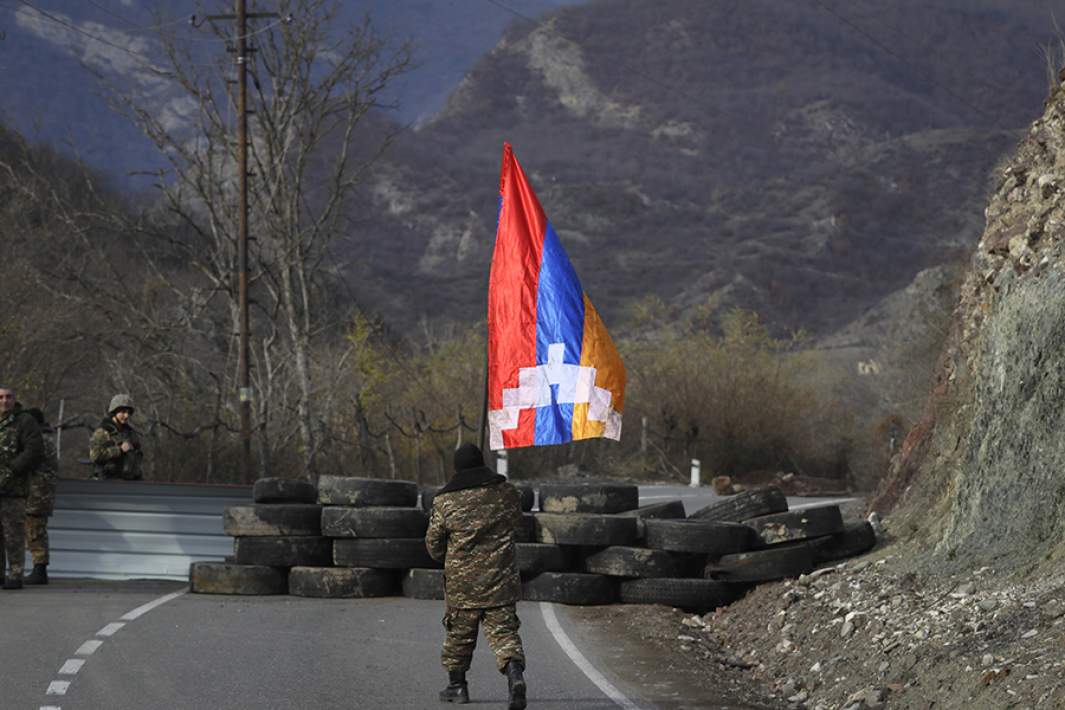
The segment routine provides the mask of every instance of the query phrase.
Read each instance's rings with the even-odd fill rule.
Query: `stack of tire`
[[[739,524],[687,520],[680,500],[639,507],[636,486],[609,484],[554,484],[541,487],[541,512],[536,515],[536,536],[541,543],[555,543],[569,549],[578,570],[574,573],[541,574],[525,583],[526,599],[572,603],[660,603],[693,610],[711,609],[733,602],[747,587],[702,577],[706,562],[726,554],[745,551],[757,544],[752,529]]]
[[[703,571],[706,578],[737,584],[754,584],[799,576],[812,571],[820,565],[866,552],[876,544],[876,535],[870,524],[865,521],[845,524],[838,505],[827,505],[789,511],[786,497],[779,489],[771,487],[744,492],[695,512],[690,519],[719,522],[741,522],[757,535],[752,550],[722,555],[707,561]]]
[[[419,489],[412,481],[350,477],[323,476],[319,478],[318,501],[321,505],[321,533],[331,541],[332,566],[309,567],[292,570],[289,586],[290,594],[317,598],[364,598],[399,595],[402,576],[411,568],[440,567],[427,553],[424,540],[429,518],[418,505]]]
[[[204,593],[252,595],[283,594],[289,591],[293,571],[308,565],[329,565],[332,557],[332,543],[321,532],[321,506],[317,504],[317,491],[313,485],[304,481],[265,477],[253,485],[253,505],[231,506],[224,511],[223,527],[226,534],[234,537],[234,554],[224,562],[193,562],[190,567],[190,587],[193,592]]]
[[[440,600],[444,599],[444,578],[441,565],[434,562],[431,566],[414,566],[407,570],[403,576],[401,586],[403,595],[410,598],[421,599]],[[521,567],[523,559],[529,554],[528,545],[532,538],[533,522],[532,510],[535,502],[535,490],[524,485],[515,485],[521,495],[521,504],[523,512],[523,522],[518,532],[518,545],[519,567]],[[427,487],[422,489],[421,506],[427,517],[431,511],[433,501],[440,487]]]

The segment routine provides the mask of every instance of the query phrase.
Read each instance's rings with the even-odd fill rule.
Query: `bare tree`
[[[249,187],[252,241],[250,285],[253,302],[254,380],[260,398],[257,408],[261,473],[266,473],[270,453],[287,422],[295,422],[304,473],[313,476],[322,439],[315,397],[330,383],[317,381],[313,350],[331,324],[321,288],[333,274],[328,268],[330,248],[343,231],[350,196],[394,134],[388,130],[375,130],[371,145],[357,145],[355,137],[391,80],[410,66],[407,45],[390,50],[368,22],[340,31],[337,26],[339,3],[326,0],[281,0],[275,9],[286,21],[265,21],[246,38],[255,49],[250,67],[253,117],[248,149],[254,178]],[[170,166],[159,174],[158,188],[173,222],[165,233],[174,254],[199,272],[201,281],[181,286],[184,301],[207,305],[222,298],[233,334],[237,331],[238,316],[234,276],[237,256],[236,153],[231,127],[233,109],[225,78],[227,61],[220,42],[214,60],[205,62],[203,45],[170,31],[159,34],[166,66],[153,68],[159,81],[135,92],[111,85],[116,104],[155,142]],[[226,23],[214,23],[211,29],[220,40],[228,41],[232,32]],[[235,338],[229,336],[225,350],[231,355]],[[230,387],[236,373],[229,371],[225,380]]]

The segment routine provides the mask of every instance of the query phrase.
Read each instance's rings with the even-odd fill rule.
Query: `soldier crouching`
[[[525,657],[518,630],[521,625],[515,610],[521,591],[516,552],[515,533],[522,519],[520,494],[505,478],[485,466],[480,448],[472,444],[463,444],[454,454],[455,475],[434,498],[426,539],[427,550],[434,559],[444,560],[446,636],[442,652],[442,662],[449,675],[449,686],[439,694],[442,702],[468,703],[469,697],[465,674],[471,665],[479,625],[483,625],[485,636],[495,656],[498,669],[508,677],[509,710],[520,710],[526,707]]]

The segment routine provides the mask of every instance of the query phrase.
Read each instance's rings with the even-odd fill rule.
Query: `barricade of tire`
[[[788,511],[785,496],[776,488],[752,490],[718,501],[686,517],[683,503],[675,500],[639,507],[636,485],[597,483],[545,483],[539,490],[540,510],[532,511],[535,495],[531,488],[522,486],[524,516],[516,540],[523,599],[571,604],[659,603],[694,611],[707,611],[733,602],[754,584],[798,576],[820,565],[870,550],[877,541],[869,523],[844,524],[837,505]],[[410,481],[322,476],[317,489],[304,482],[262,478],[253,489],[253,505],[229,507],[224,515],[224,530],[234,538],[235,555],[224,563],[198,562],[189,568],[192,592],[226,594],[287,594],[321,598],[359,598],[400,595],[416,599],[443,599],[445,579],[441,565],[428,556],[423,540],[436,488],[421,489]]]

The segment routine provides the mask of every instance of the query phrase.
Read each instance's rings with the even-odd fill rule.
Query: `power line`
[[[899,53],[848,18],[840,14],[820,0],[808,0],[811,4],[827,13],[862,36],[877,48],[889,55],[923,76],[930,83],[940,89],[963,105],[991,120],[996,123],[1000,122],[998,117],[973,104],[963,96],[955,92],[948,86],[938,81]]]
[[[936,80],[918,66],[864,29],[849,19],[840,15],[820,0],[810,0],[811,3],[861,35],[878,49],[893,57],[915,72],[921,75],[930,83],[940,89],[960,103],[995,123],[999,123],[999,117],[975,105],[943,83]],[[630,69],[629,72],[675,94],[707,107],[711,106],[704,97],[697,97],[636,69]],[[549,29],[545,23],[517,10],[500,0],[485,0],[488,2],[520,18],[530,22],[542,28]]]
[[[142,26],[124,16],[117,13],[102,5],[94,0],[87,0],[89,4],[108,15],[125,23],[131,26],[124,31],[148,32],[153,31],[157,31],[162,28],[174,25],[187,23],[189,20],[188,16],[182,18],[158,23],[152,25]]]

